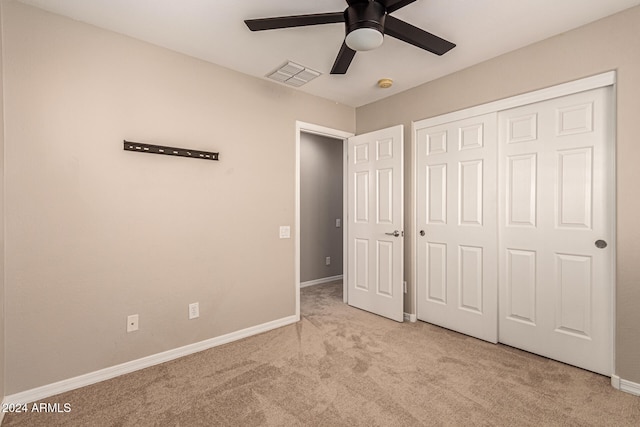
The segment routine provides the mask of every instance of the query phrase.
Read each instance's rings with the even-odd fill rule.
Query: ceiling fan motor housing
[[[384,34],[384,24],[386,13],[386,11],[383,5],[374,1],[361,1],[363,2],[352,3],[344,12],[344,16],[346,28],[346,34],[360,28],[372,28]]]

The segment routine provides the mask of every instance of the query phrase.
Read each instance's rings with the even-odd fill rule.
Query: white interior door
[[[611,114],[611,87],[581,93],[505,111],[499,114],[501,203],[500,208],[500,318],[499,341],[507,344],[606,375],[612,374],[612,300],[614,231],[612,226],[615,200]]]
[[[417,216],[417,318],[491,342],[497,342],[497,284],[496,179],[497,173],[496,130],[497,114],[493,113],[416,130]]]
[[[403,143],[403,125],[352,137],[348,141],[348,232],[348,273],[348,304],[397,321],[403,321]]]

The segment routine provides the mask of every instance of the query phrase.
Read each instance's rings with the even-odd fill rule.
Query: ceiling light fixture
[[[386,13],[383,5],[377,2],[363,2],[350,5],[344,12],[344,16],[346,28],[346,34],[345,43],[351,49],[357,51],[365,51],[375,49],[382,45],[383,41],[384,24]]]
[[[348,47],[356,51],[366,51],[375,49],[382,45],[383,39],[383,35],[378,31],[372,28],[368,28],[359,28],[347,34],[345,41]]]

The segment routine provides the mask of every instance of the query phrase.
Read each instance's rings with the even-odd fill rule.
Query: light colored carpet
[[[479,425],[537,426],[542,425],[574,426],[640,425],[640,398],[613,389],[608,378],[508,347],[490,344],[421,322],[400,324],[342,304],[342,285],[336,283],[303,288],[301,299],[302,319],[299,323],[50,398],[46,402],[71,403],[72,412],[65,414],[6,414],[3,426],[299,426],[360,426]]]

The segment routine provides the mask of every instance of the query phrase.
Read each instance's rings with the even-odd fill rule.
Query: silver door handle
[[[395,232],[389,233],[385,233],[386,235],[395,236],[393,237],[398,237],[400,236],[400,232],[397,230],[393,231]]]
[[[598,240],[595,242],[595,246],[600,249],[606,248],[607,246],[607,242],[603,240]]]

